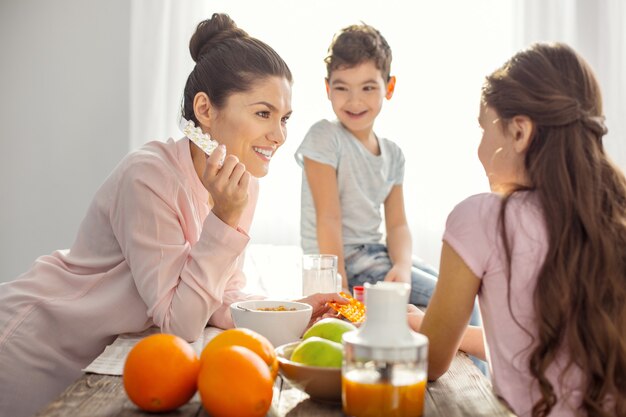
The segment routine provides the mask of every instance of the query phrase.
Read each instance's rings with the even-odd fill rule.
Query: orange
[[[248,348],[261,357],[269,367],[272,377],[275,378],[278,372],[278,362],[274,347],[269,340],[260,334],[252,330],[244,328],[235,328],[224,331],[212,339],[205,347],[202,352],[200,359],[201,364],[218,349],[227,346],[242,346]]]
[[[250,349],[240,346],[228,346],[217,349],[203,360],[198,380],[198,388],[203,405],[207,412],[213,417],[260,417],[265,416],[271,405],[273,393],[273,383],[274,379],[265,361]]]
[[[124,366],[123,379],[124,387],[129,398],[140,408],[147,411],[167,411],[175,409],[184,404],[194,395],[197,389],[197,381],[200,368],[200,361],[190,344],[181,338],[170,334],[154,334],[139,341],[131,350],[128,355]]]

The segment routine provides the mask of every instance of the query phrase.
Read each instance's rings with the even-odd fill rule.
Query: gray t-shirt
[[[342,228],[343,244],[347,246],[357,244],[380,243],[382,239],[380,228],[382,220],[381,207],[394,185],[402,184],[405,160],[402,151],[395,143],[383,138],[378,138],[380,155],[374,155],[356,138],[337,121],[320,120],[311,127],[295,154],[296,161],[303,168],[305,157],[320,163],[329,165],[336,169],[342,217]],[[303,169],[301,195],[301,242],[304,253],[319,253],[317,240],[315,208],[305,171]]]

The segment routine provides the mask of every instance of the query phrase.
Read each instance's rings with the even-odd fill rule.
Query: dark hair
[[[194,114],[193,105],[194,98],[199,91],[207,94],[212,104],[218,108],[223,107],[229,95],[238,92],[249,91],[255,83],[269,76],[276,76],[283,77],[292,83],[292,75],[286,63],[272,48],[263,42],[250,36],[243,30],[237,27],[235,23],[227,14],[215,13],[212,17],[199,23],[189,45],[191,56],[196,63],[186,82],[182,107],[182,116],[186,119],[198,122]]]
[[[378,30],[368,24],[363,23],[359,25],[352,25],[343,29],[335,35],[328,49],[328,54],[324,61],[327,67],[327,76],[329,79],[333,70],[346,68],[351,68],[368,61],[373,62],[380,71],[385,82],[389,80],[392,55],[391,49],[385,39]]]
[[[576,52],[566,45],[541,43],[518,53],[486,79],[482,92],[483,103],[493,108],[505,124],[517,115],[526,115],[533,121],[533,134],[524,162],[531,188],[540,200],[548,233],[548,248],[545,260],[539,271],[533,297],[537,327],[530,357],[529,370],[538,383],[542,398],[533,407],[532,416],[547,416],[557,401],[555,390],[546,375],[547,367],[554,365],[557,354],[564,354],[567,359],[566,365],[580,368],[583,378],[581,410],[588,416],[626,415],[626,180],[622,172],[611,163],[604,150],[602,138],[607,131],[603,121],[600,88],[590,67]],[[500,225],[508,261],[509,305],[510,310],[511,250],[504,219],[510,194],[503,202],[500,214]]]

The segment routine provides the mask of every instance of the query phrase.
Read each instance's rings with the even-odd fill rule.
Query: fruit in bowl
[[[292,361],[292,355],[297,346],[302,342],[297,341],[283,345],[276,348],[276,352],[279,363],[280,373],[291,385],[307,393],[311,399],[322,402],[337,403],[341,402],[341,367],[323,367],[306,365]]]
[[[347,321],[335,318],[326,318],[321,320],[320,320],[314,324],[304,333],[303,338],[304,339],[315,336],[341,344],[343,334],[349,331],[352,331],[357,329],[355,325]]]
[[[308,304],[299,302],[279,300],[249,300],[232,303],[230,307],[231,313],[235,327],[250,329],[264,336],[275,346],[277,346],[299,340],[306,328],[310,320],[312,313],[312,307]]]
[[[334,318],[326,318],[315,323],[303,335],[304,340],[300,342],[295,342],[279,346],[276,350],[281,375],[293,386],[306,392],[314,400],[325,402],[341,402],[341,368],[343,360],[343,347],[341,343],[342,334],[357,329],[354,325],[345,321]]]
[[[312,366],[322,367],[341,368],[343,360],[343,349],[342,345],[333,341],[314,336],[304,340],[297,345],[293,351],[291,357],[291,361],[305,365]]]

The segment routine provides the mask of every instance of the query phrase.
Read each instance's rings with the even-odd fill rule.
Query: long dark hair
[[[603,119],[601,95],[598,83],[588,64],[566,44],[534,44],[518,53],[486,79],[482,92],[483,102],[497,112],[504,124],[516,115],[526,115],[532,120],[534,128],[530,144],[525,157],[525,168],[533,191],[539,198],[543,211],[549,239],[547,255],[539,272],[533,300],[537,323],[535,343],[531,349],[529,370],[538,383],[542,398],[532,407],[533,417],[548,415],[557,401],[557,393],[545,374],[560,353],[567,357],[566,369],[572,366],[580,368],[583,378],[581,410],[588,416],[626,416],[626,180],[623,173],[610,161],[605,152],[602,139],[607,131]],[[502,201],[500,224],[509,262],[509,285],[511,256],[504,219],[510,195]]]
[[[283,77],[292,83],[292,75],[288,66],[275,50],[263,42],[250,36],[243,30],[237,27],[234,21],[226,14],[214,13],[212,17],[199,23],[195,32],[190,41],[189,49],[192,57],[196,64],[189,76],[185,86],[182,107],[182,116],[186,119],[198,122],[194,114],[193,105],[194,98],[199,91],[207,94],[212,104],[218,108],[222,108],[229,95],[233,93],[248,91],[252,88],[253,84],[269,76],[276,76]]]

